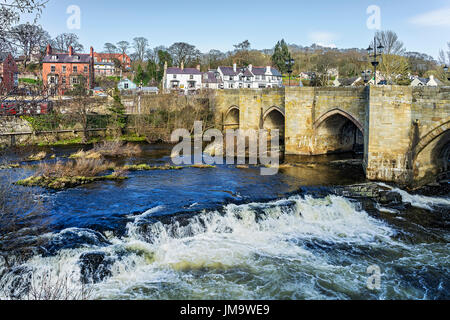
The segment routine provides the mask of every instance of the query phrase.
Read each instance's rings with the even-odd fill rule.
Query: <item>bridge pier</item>
[[[355,146],[364,145],[364,169],[369,180],[392,182],[413,186],[419,185],[432,181],[436,176],[444,173],[449,168],[448,159],[450,152],[450,87],[434,87],[418,88],[399,86],[373,86],[369,87],[356,87],[334,88],[328,87],[314,88],[310,87],[254,90],[225,90],[216,92],[216,119],[222,119],[218,126],[226,129],[227,123],[242,130],[281,127],[280,120],[284,118],[285,146],[286,154],[303,155],[318,155],[339,152],[351,151]],[[272,111],[280,113],[270,115]]]

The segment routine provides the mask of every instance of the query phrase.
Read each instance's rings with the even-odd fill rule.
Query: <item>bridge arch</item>
[[[431,130],[421,137],[420,141],[417,144],[414,149],[414,156],[417,157],[422,151],[425,148],[437,138],[443,134],[447,131],[450,130],[450,117],[437,123],[437,125]]]
[[[350,121],[363,133],[364,133],[364,126],[353,116],[349,113],[340,109],[341,108],[336,108],[327,112],[321,116],[316,120],[314,125],[316,129],[324,122],[329,118],[338,115],[348,119]]]
[[[270,107],[264,114],[263,117],[264,129],[269,130],[273,130],[278,129],[280,134],[281,139],[284,140],[285,134],[285,127],[286,119],[285,112],[280,108],[276,106],[272,106],[274,107]]]
[[[240,125],[240,109],[238,106],[232,105],[228,110],[224,117],[224,129],[239,129]]]
[[[450,174],[450,120],[448,117],[445,121],[441,121],[435,127],[422,137],[413,149],[413,170],[415,180],[423,184],[424,183],[433,182],[440,179],[449,178]]]
[[[315,137],[316,135],[318,149],[316,153],[320,154],[337,153],[355,151],[362,152],[364,144],[364,127],[355,117],[339,108],[335,108],[327,112],[318,118],[314,123]]]

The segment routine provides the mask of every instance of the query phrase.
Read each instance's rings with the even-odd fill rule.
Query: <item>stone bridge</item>
[[[372,87],[322,88],[304,87],[254,90],[248,89],[217,91],[215,102],[215,110],[216,124],[224,129],[279,129],[284,140],[286,154],[301,155],[318,155],[358,150],[364,150],[364,169],[368,179],[398,183],[411,186],[415,186],[434,181],[437,176],[449,173],[450,146],[450,87],[431,87],[373,86]]]

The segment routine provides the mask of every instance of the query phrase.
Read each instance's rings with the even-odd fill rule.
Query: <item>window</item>
[[[52,73],[56,72],[56,66],[52,65],[51,67],[51,71]]]
[[[53,55],[52,58],[52,60],[57,60],[57,56],[55,55]]]
[[[72,84],[78,84],[79,82],[77,77],[73,77],[72,80]]]
[[[194,76],[192,75],[190,75],[190,79],[193,80],[194,78]]]
[[[125,89],[129,89],[129,83],[125,83],[124,86]]]
[[[175,73],[173,76],[173,79],[176,79],[177,77],[177,75]]]
[[[53,77],[50,77],[50,83],[53,84],[55,83],[55,77],[51,76]]]
[[[235,77],[231,76],[230,75],[229,80],[233,81],[235,79],[233,78]]]
[[[252,85],[248,84],[248,88],[251,88],[251,86]]]
[[[78,72],[78,70],[77,66],[73,66],[73,71],[74,73]]]
[[[66,73],[66,67],[64,64],[62,67],[62,72],[65,73]]]
[[[66,84],[66,77],[64,77],[66,76],[62,77],[62,84]]]
[[[88,72],[88,66],[84,66],[84,72]]]

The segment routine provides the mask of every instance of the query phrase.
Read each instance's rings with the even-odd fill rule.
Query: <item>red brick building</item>
[[[18,68],[14,58],[10,53],[4,53],[0,52],[0,94],[5,94],[9,93],[18,87]]]
[[[75,53],[72,47],[69,47],[68,53],[53,53],[50,44],[47,47],[46,55],[43,60],[43,83],[47,86],[49,95],[53,95],[57,94],[62,95],[66,92],[71,90],[84,79],[87,90],[94,88],[94,50],[91,46],[89,54]]]
[[[131,69],[131,58],[126,54],[114,53],[108,54],[110,53],[94,53],[94,62],[97,63],[114,63],[115,58],[116,59],[121,63],[123,68],[127,70],[127,69]]]

